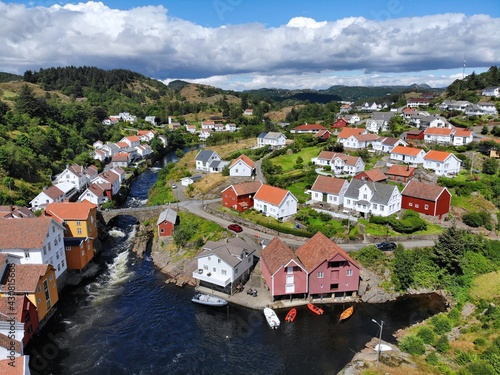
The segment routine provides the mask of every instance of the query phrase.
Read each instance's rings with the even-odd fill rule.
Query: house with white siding
[[[401,210],[401,206],[402,196],[397,186],[374,182],[352,179],[344,196],[344,208],[357,211],[361,216],[366,217],[369,215],[388,216]]]
[[[229,167],[229,175],[232,176],[246,177],[250,177],[254,174],[255,168],[255,164],[250,158],[243,154],[242,154],[231,163]]]
[[[263,184],[257,191],[254,197],[254,209],[268,216],[274,217],[276,219],[285,219],[297,213],[297,206],[298,200],[290,191],[269,185]]]
[[[421,149],[417,148],[400,146],[396,146],[391,152],[390,157],[391,160],[396,160],[404,163],[411,164],[423,164],[424,161],[425,151]]]
[[[423,166],[425,169],[432,170],[439,176],[454,176],[458,174],[460,170],[461,162],[454,154],[448,152],[442,151],[430,150],[424,157],[424,162]]]
[[[350,183],[345,179],[336,178],[327,176],[319,175],[310,190],[311,194],[311,200],[314,201],[327,203],[339,206],[343,204],[344,198],[345,193]]]

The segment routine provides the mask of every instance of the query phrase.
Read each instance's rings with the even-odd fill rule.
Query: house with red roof
[[[136,135],[132,135],[134,136],[127,136],[122,138],[119,142],[120,143],[122,142],[127,144],[128,146],[129,147],[134,148],[140,145],[140,137]]]
[[[110,183],[104,184],[93,183],[79,196],[78,201],[82,202],[83,201],[87,201],[96,205],[100,206],[111,199],[111,187]]]
[[[451,194],[447,188],[432,184],[428,184],[412,180],[405,187],[402,192],[402,209],[409,209],[426,215],[437,216],[441,219],[443,215],[449,212],[451,204]]]
[[[338,135],[338,142],[342,144],[344,144],[348,138],[349,138],[354,135],[356,135],[367,134],[366,129],[362,128],[351,128],[347,127],[342,129]]]
[[[390,159],[399,161],[404,163],[411,164],[422,164],[424,161],[425,151],[421,149],[417,148],[400,146],[396,146],[392,151],[390,155]]]
[[[255,172],[255,163],[246,155],[242,154],[234,160],[229,166],[229,176],[246,177],[251,177]]]
[[[39,324],[37,312],[35,305],[28,299],[26,295],[16,295],[10,299],[6,296],[0,297],[0,333],[8,336],[8,329],[4,330],[1,322],[7,322],[13,319],[15,320],[16,332],[16,337],[21,343],[24,348],[29,342],[38,328]],[[21,332],[17,333],[19,327]]]
[[[16,277],[15,283],[8,283],[0,284],[0,296],[8,296],[13,294],[16,296],[27,296],[30,302],[35,305],[37,312],[38,320],[42,326],[55,310],[55,306],[59,299],[54,266],[48,264],[9,264],[6,272],[11,272],[15,273]]]
[[[455,128],[453,133],[452,136],[452,143],[454,146],[458,146],[465,145],[472,142],[473,140],[473,132],[467,129],[459,128]]]
[[[256,193],[262,185],[262,182],[258,181],[249,181],[231,185],[223,190],[221,194],[222,196],[222,206],[233,209],[238,211],[243,212],[250,208],[254,207],[254,197]]]
[[[112,156],[111,162],[113,167],[128,167],[131,161],[131,154],[127,152],[120,152]]]
[[[424,141],[428,143],[447,144],[452,144],[452,136],[455,129],[448,128],[444,128],[430,127],[424,130]]]
[[[302,246],[298,248],[295,254],[303,265],[308,274],[308,292],[309,296],[321,296],[326,295],[339,296],[343,296],[347,294],[353,294],[358,292],[360,279],[359,275],[360,267],[343,249],[320,232],[317,232],[314,236],[306,241]]]
[[[290,133],[299,134],[307,134],[307,133],[311,134],[315,134],[319,131],[323,130],[327,130],[327,128],[321,125],[317,124],[305,124],[296,127],[290,130]]]
[[[297,296],[304,297],[308,291],[308,273],[304,266],[293,251],[277,237],[276,237],[260,252],[260,264],[263,277],[269,290],[270,294],[273,299],[280,296]]]
[[[329,139],[332,134],[329,130],[325,129],[326,130],[321,130],[317,132],[317,133],[313,135],[313,138],[317,138],[321,140],[325,140]]]
[[[345,192],[349,186],[349,182],[345,179],[343,179],[327,176],[322,175],[318,175],[313,185],[310,190],[311,194],[311,200],[314,201],[327,203],[335,205],[339,205],[343,204],[344,196]]]
[[[333,129],[340,129],[344,128],[348,126],[348,124],[347,120],[343,118],[340,118],[336,120],[332,126]]]
[[[369,170],[360,172],[353,177],[353,179],[375,182],[385,182],[387,179],[387,177],[382,170],[378,168],[376,168]]]
[[[453,176],[458,174],[460,170],[461,162],[454,154],[448,152],[442,151],[430,150],[424,157],[424,161],[423,166],[425,169],[432,170],[439,176]]]
[[[157,133],[153,130],[138,130],[137,133],[137,135],[141,141],[148,143],[150,143]]]
[[[401,182],[406,183],[412,179],[414,175],[416,168],[408,165],[400,165],[394,164],[388,168],[385,174],[389,180],[397,182]]]
[[[263,184],[258,190],[254,196],[254,209],[263,213],[276,219],[285,219],[296,214],[298,200],[290,191],[269,185]]]
[[[349,148],[355,149],[359,149],[368,148],[369,146],[373,146],[373,143],[377,141],[380,137],[376,134],[361,134],[357,135],[352,135],[343,142],[344,147]]]

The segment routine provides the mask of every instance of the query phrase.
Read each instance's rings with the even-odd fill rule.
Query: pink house
[[[346,252],[320,232],[317,232],[313,237],[304,243],[295,253],[304,266],[308,273],[309,286],[308,291],[309,295],[318,295],[331,294],[337,296],[341,296],[358,292],[359,284],[359,275],[360,267]]]
[[[289,296],[302,294],[303,298],[307,292],[308,274],[304,267],[292,250],[277,237],[275,237],[261,252],[260,257],[261,269],[262,273],[270,292],[272,298],[279,296]]]

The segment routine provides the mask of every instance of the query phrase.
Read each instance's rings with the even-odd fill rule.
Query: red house
[[[33,336],[37,329],[39,324],[37,310],[35,306],[25,295],[23,296],[18,295],[14,297],[14,301],[9,302],[8,297],[0,297],[0,321],[9,321],[13,318],[19,323],[24,324],[24,336],[22,340],[23,347],[27,347],[26,346]],[[14,310],[10,309],[14,306]]]
[[[410,167],[409,165],[403,166],[404,165],[399,165],[393,164],[385,173],[389,180],[393,181],[402,182],[406,183],[406,182],[410,181],[414,174],[416,168],[414,167]]]
[[[387,179],[387,177],[381,169],[379,169],[375,168],[367,171],[363,171],[354,176],[353,179],[364,180],[362,181],[381,182],[385,182]]]
[[[289,296],[302,294],[302,298],[307,292],[308,274],[304,267],[292,250],[277,237],[275,237],[261,252],[260,256],[261,268],[262,273],[270,292],[272,298],[279,296]]]
[[[309,295],[315,295],[332,294],[340,296],[350,293],[357,293],[359,286],[359,275],[360,267],[346,252],[320,232],[317,232],[313,237],[304,243],[295,253],[304,266],[308,273],[308,291]]]
[[[336,120],[333,125],[332,128],[336,129],[340,129],[348,126],[348,122],[343,118],[340,118]]]
[[[451,201],[451,193],[444,187],[422,183],[414,180],[411,180],[402,191],[402,209],[409,209],[426,215],[437,216],[441,219],[443,215],[449,212]]]
[[[424,138],[424,130],[411,130],[407,132],[406,131],[406,135],[405,139],[408,140],[423,140]]]
[[[158,232],[158,237],[167,236],[172,236],[174,229],[175,225],[177,222],[177,212],[169,208],[161,212],[157,222]]]
[[[254,196],[257,191],[262,186],[262,182],[258,181],[251,181],[231,185],[222,191],[222,202],[223,206],[229,208],[242,212],[246,211],[248,209],[253,207],[254,203]]]

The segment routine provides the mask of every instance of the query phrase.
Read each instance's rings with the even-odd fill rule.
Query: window
[[[353,271],[351,270],[347,270],[346,272],[346,276],[352,276],[353,275]]]
[[[409,207],[412,207],[413,205],[413,203],[411,202],[409,202]]]
[[[220,264],[221,263],[221,259],[218,259],[218,263]]]
[[[25,250],[27,251],[24,251],[25,258],[30,258],[30,255],[29,250]]]
[[[52,249],[51,248],[51,243],[50,242],[47,244],[48,248],[49,253]]]
[[[47,254],[47,250],[45,244],[43,247],[43,255],[46,255]]]
[[[77,234],[81,235],[82,233],[82,229],[81,228],[77,228]]]
[[[77,226],[81,226],[81,221],[79,220],[77,220],[76,223]]]
[[[208,270],[208,265],[204,265],[203,268],[204,270]]]
[[[287,274],[293,274],[293,266],[289,266],[288,268],[287,266]]]
[[[53,279],[53,275],[50,275],[49,277],[49,281],[52,281]]]
[[[210,255],[208,258],[209,262],[211,259]]]
[[[227,271],[223,269],[224,270],[221,270],[222,275],[226,275],[227,273]]]
[[[425,204],[424,207],[425,210],[428,210],[429,209],[429,205],[427,204]]]
[[[323,278],[324,276],[324,272],[322,271],[318,271],[317,276],[317,278]]]
[[[415,208],[419,208],[419,204],[415,204]]]
[[[213,267],[213,272],[216,273],[216,267]]]

